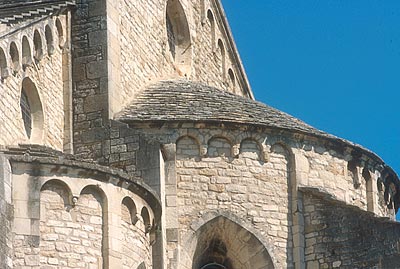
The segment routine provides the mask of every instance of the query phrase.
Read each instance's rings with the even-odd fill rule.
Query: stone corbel
[[[163,155],[165,161],[174,161],[176,157],[176,144],[170,143],[172,144],[165,144],[161,145],[161,151]]]
[[[269,162],[269,156],[270,156],[268,147],[264,144],[263,143],[261,150],[261,155],[262,161],[267,162]]]
[[[354,186],[357,188],[359,188],[361,185],[362,172],[361,167],[357,166],[356,166],[354,170]]]
[[[77,196],[72,196],[71,203],[72,201],[72,206],[75,207],[78,201],[79,197]]]
[[[232,153],[235,158],[238,158],[240,153],[240,144],[237,144],[233,145],[232,149]]]
[[[360,160],[353,158],[353,160],[349,161],[348,164],[348,169],[353,175],[353,182],[354,186],[356,189],[360,187],[361,185],[362,174],[362,170],[360,166],[361,165]]]
[[[208,145],[200,145],[200,156],[202,157],[206,157],[208,150]]]

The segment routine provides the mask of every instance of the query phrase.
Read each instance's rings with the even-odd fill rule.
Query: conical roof
[[[288,114],[257,101],[239,96],[201,83],[185,80],[161,81],[149,86],[140,93],[131,104],[116,116],[116,120],[128,123],[132,122],[161,121],[219,122],[242,123],[294,131],[304,133],[333,138],[335,137],[317,129]]]
[[[391,167],[387,166],[382,159],[373,152],[359,145],[319,130],[292,116],[279,110],[257,101],[230,93],[202,83],[185,80],[168,80],[166,81],[160,81],[147,87],[140,92],[133,102],[122,111],[116,115],[115,120],[129,124],[151,122],[161,123],[164,122],[190,122],[231,123],[253,125],[286,131],[290,133],[298,133],[321,138],[336,143],[349,146],[364,153],[377,160],[397,178],[398,177]]]

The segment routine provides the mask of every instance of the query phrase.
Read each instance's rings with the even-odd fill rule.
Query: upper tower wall
[[[111,119],[135,98],[139,90],[144,88],[149,82],[167,78],[186,78],[190,80],[203,82],[221,89],[252,98],[252,94],[228,27],[221,5],[218,1],[157,0],[145,1],[117,0],[119,1],[102,0],[77,3],[72,29],[74,53],[73,58],[75,93],[75,109],[81,121],[77,125],[91,126],[101,124],[103,120]]]
[[[119,0],[118,11],[120,22],[119,28],[120,62],[120,70],[121,88],[119,97],[123,107],[134,98],[138,90],[143,88],[148,82],[165,78],[185,77],[190,80],[198,81],[244,96],[251,96],[244,73],[237,56],[229,31],[225,27],[224,19],[220,5],[216,1],[154,0],[150,3]]]

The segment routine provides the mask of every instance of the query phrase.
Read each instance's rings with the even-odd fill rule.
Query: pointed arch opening
[[[259,268],[272,269],[274,266],[272,259],[263,243],[252,233],[237,223],[223,216],[218,216],[205,224],[196,232],[197,242],[193,259],[192,269],[244,269]]]
[[[179,0],[170,0],[167,2],[166,17],[166,29],[167,33],[168,43],[169,50],[174,61],[176,69],[181,76],[190,76],[192,54],[191,39],[189,25],[183,8]]]

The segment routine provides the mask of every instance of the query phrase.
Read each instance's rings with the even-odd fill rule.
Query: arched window
[[[43,129],[43,114],[41,101],[35,85],[29,78],[24,78],[22,85],[21,96],[20,101],[21,115],[27,137],[34,143],[41,143],[42,139]]]
[[[129,224],[135,225],[138,219],[136,215],[137,214],[136,210],[137,212],[136,206],[132,199],[128,197],[125,197],[122,202],[121,212],[122,220]]]
[[[230,85],[230,86],[234,93],[235,91],[236,85],[236,81],[234,73],[232,69],[230,67],[228,70],[228,74],[230,82],[229,81]]]
[[[374,197],[373,182],[370,171],[369,171],[367,167],[364,167],[362,172],[362,176],[366,182],[366,190],[367,206],[367,210],[371,212],[374,212],[375,208],[374,201]]]
[[[211,36],[212,48],[214,52],[215,46],[215,22],[213,14],[211,10],[208,10],[207,13],[207,18],[210,24],[211,30]]]
[[[24,88],[23,89],[21,93],[21,97],[20,102],[22,117],[24,124],[25,130],[28,137],[29,138],[31,137],[32,127],[32,113],[29,102],[28,97]]]
[[[14,72],[18,72],[20,68],[20,58],[18,49],[16,44],[14,43],[16,42],[11,42],[10,47],[10,55],[12,63],[12,67]]]
[[[48,24],[47,26],[46,24],[45,30],[45,34],[47,50],[48,55],[52,55],[54,52],[54,43],[53,34],[51,29]]]
[[[192,55],[191,40],[188,22],[183,8],[179,1],[180,0],[169,0],[167,4],[166,17],[166,27],[168,42],[169,50],[174,61],[176,69],[180,75],[185,76],[189,75],[191,67],[191,59]]]
[[[22,62],[23,68],[25,68],[31,64],[32,62],[31,48],[27,37],[25,36],[23,36],[22,41]]]
[[[358,174],[359,169],[357,163],[357,161],[353,159],[354,160],[349,161],[347,165],[348,175],[353,181],[354,186],[357,190],[361,185],[361,182],[359,176],[359,172]]]
[[[7,65],[7,61],[6,56],[2,48],[0,48],[0,77],[3,79],[9,76],[8,68]]]
[[[151,226],[150,220],[150,216],[147,208],[145,207],[143,207],[141,211],[141,216],[143,220],[145,230],[145,234],[146,233],[150,232]]]
[[[35,50],[34,58],[38,61],[42,59],[43,55],[42,40],[41,36],[37,30],[35,30],[34,35],[34,52]]]
[[[222,77],[225,78],[225,50],[223,42],[220,38],[218,41],[218,47],[220,59],[220,65]]]
[[[56,22],[55,22],[58,35],[58,40],[60,49],[61,48],[63,48],[65,43],[64,36],[63,27],[61,21],[58,19],[56,19]]]

